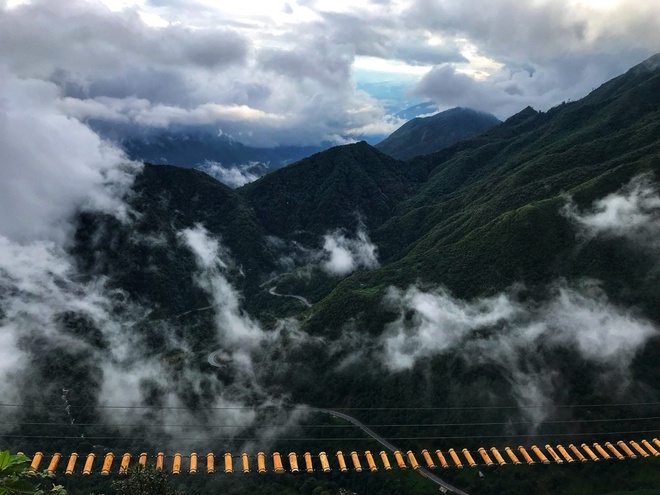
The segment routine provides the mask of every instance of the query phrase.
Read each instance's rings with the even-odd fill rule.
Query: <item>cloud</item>
[[[652,25],[660,13],[658,6],[625,1],[615,2],[609,7],[599,7],[598,2],[565,0],[524,3],[511,0],[479,1],[467,3],[458,1],[438,2],[431,0],[414,0],[408,3],[402,15],[407,26],[411,28],[425,27],[435,33],[444,33],[469,40],[484,55],[500,61],[526,60],[532,62],[556,60],[564,56],[588,53],[597,54],[610,52],[619,56],[626,50],[645,46],[652,50],[652,44],[638,39],[642,33],[657,44],[658,34],[653,32]]]
[[[444,108],[466,106],[490,112],[503,119],[527,106],[545,110],[567,100],[580,98],[606,81],[616,76],[655,52],[659,39],[651,26],[660,16],[660,7],[621,1],[608,8],[597,8],[595,2],[515,2],[507,0],[468,2],[438,2],[427,0],[413,0],[401,16],[412,30],[424,27],[437,36],[447,36],[465,41],[464,52],[471,64],[438,64],[425,75],[413,90],[414,94],[431,99]]]
[[[0,338],[2,342],[0,353],[0,386],[3,396],[8,398],[7,402],[20,403],[21,390],[29,381],[28,366],[30,355],[22,340],[34,334],[53,334],[52,319],[58,311],[65,311],[78,303],[79,299],[70,299],[62,296],[61,286],[69,282],[67,277],[70,266],[58,256],[60,250],[53,242],[42,242],[23,245],[11,241],[0,235]]]
[[[73,314],[82,316],[79,324],[108,329],[107,321],[115,321],[108,310],[118,293],[106,289],[104,279],[83,280],[67,250],[77,225],[77,214],[83,211],[107,214],[123,222],[130,222],[131,212],[123,201],[141,167],[128,161],[120,150],[107,143],[78,120],[69,118],[59,110],[60,92],[56,85],[47,81],[16,77],[0,65],[0,161],[3,165],[0,186],[0,332],[2,336],[2,363],[0,373],[3,395],[18,403],[35,391],[33,383],[40,382],[39,370],[44,354],[63,353],[69,357],[95,353],[89,341],[96,335],[93,330],[82,336],[73,335],[69,322]],[[41,397],[46,397],[57,380],[52,384],[42,384]],[[90,375],[90,385],[94,387],[95,377]],[[82,359],[81,367],[90,363]]]
[[[63,96],[58,107],[68,115],[80,120],[95,119],[107,123],[97,127],[112,136],[151,127],[165,127],[182,132],[201,126],[221,127],[248,145],[264,147],[293,144],[346,143],[346,130],[365,128],[385,117],[385,109],[365,92],[356,91],[351,71],[355,51],[351,44],[341,44],[308,30],[305,36],[301,30],[285,42],[275,42],[272,36],[248,23],[237,23],[232,13],[223,13],[219,7],[200,6],[193,2],[181,2],[164,7],[143,5],[112,11],[100,3],[75,0],[64,6],[54,2],[39,1],[9,9],[0,9],[0,21],[12,27],[0,33],[0,43],[9,48],[0,55],[0,63],[20,77],[30,77],[55,83]],[[151,7],[174,18],[165,28],[146,25],[141,15]],[[269,39],[256,46],[249,39]],[[194,21],[188,16],[205,13]]]
[[[585,359],[610,367],[626,369],[636,354],[650,338],[657,335],[658,330],[653,323],[640,317],[632,310],[612,305],[596,284],[584,284],[577,289],[559,286],[556,295],[541,312],[549,331],[548,343],[559,346],[566,345],[574,346]]]
[[[565,1],[529,3],[520,3],[509,0],[479,1],[468,4],[461,2],[437,2],[430,0],[413,0],[409,5],[404,14],[408,26],[415,27],[424,26],[435,31],[453,32],[456,37],[465,36],[484,50],[499,55],[500,51],[511,50],[528,53],[545,53],[573,46],[584,39],[586,27],[585,16],[579,14]],[[554,43],[559,43],[559,47],[553,48]]]
[[[58,108],[59,98],[57,87],[51,83],[30,79],[20,79],[0,69],[0,160],[3,164],[3,177],[0,183],[0,208],[4,213],[0,218],[0,234],[19,242],[35,239],[49,239],[62,242],[70,232],[73,214],[80,209],[104,211],[121,217],[126,215],[125,205],[121,200],[122,195],[132,183],[134,173],[139,170],[138,166],[129,162],[120,150],[104,142],[86,126],[74,119],[67,118]]]
[[[601,364],[625,369],[629,366],[635,354],[658,330],[652,323],[638,316],[633,311],[613,305],[594,282],[585,282],[576,288],[561,283],[552,288],[553,295],[547,302],[534,304],[517,302],[512,294],[500,294],[495,297],[469,301],[457,300],[444,290],[426,293],[413,286],[404,292],[391,288],[385,302],[400,311],[400,318],[389,326],[383,340],[387,366],[392,370],[409,369],[420,359],[458,348],[469,354],[475,352],[487,360],[496,355],[498,349],[524,349],[530,346],[542,345],[575,347],[583,358]],[[484,338],[479,331],[498,328]],[[405,317],[408,311],[412,311],[412,318]]]
[[[430,293],[421,291],[414,286],[403,292],[394,288],[390,289],[385,299],[385,304],[391,308],[397,308],[400,314],[399,318],[386,329],[386,338],[384,339],[385,361],[388,367],[393,370],[410,369],[418,359],[431,356],[456,347],[477,330],[493,326],[499,322],[513,319],[523,312],[523,308],[503,294],[496,297],[478,300],[472,303],[455,299],[443,289]],[[413,320],[408,325],[405,314],[413,309]]]
[[[103,2],[74,0],[64,3],[37,0],[14,7],[0,7],[0,22],[9,27],[0,32],[0,63],[19,77],[55,82],[65,98],[61,107],[77,118],[101,119],[117,126],[113,133],[136,132],[140,127],[159,126],[185,132],[202,125],[224,128],[246,145],[261,146],[343,143],[360,133],[377,136],[392,129],[385,106],[398,107],[358,89],[354,75],[356,61],[375,61],[386,69],[386,84],[392,84],[392,75],[405,73],[414,80],[429,67],[429,71],[413,92],[420,97],[435,100],[443,110],[458,105],[475,107],[505,118],[529,105],[543,110],[569,99],[575,99],[653,53],[660,41],[655,26],[660,12],[653,2],[620,2],[611,7],[598,9],[593,2],[571,1],[524,3],[505,0],[472,2],[413,0],[353,3],[293,2],[258,6],[201,1],[153,2],[124,2],[125,7],[109,9]],[[466,86],[453,100],[457,86]],[[399,105],[409,98],[398,94]]]
[[[377,246],[372,243],[364,228],[359,228],[353,238],[340,229],[323,235],[323,245],[320,249],[303,245],[294,241],[290,241],[271,236],[266,239],[277,258],[279,265],[289,273],[301,267],[318,267],[331,276],[343,277],[360,268],[367,269],[374,269],[380,267],[377,256]],[[305,270],[298,270],[298,275],[305,276]]]
[[[185,229],[180,232],[180,238],[194,254],[199,272],[196,276],[196,283],[210,295],[211,301],[216,313],[215,321],[220,341],[225,349],[238,352],[240,359],[248,360],[248,352],[258,346],[269,337],[260,327],[258,323],[242,312],[239,296],[224,274],[232,261],[221,258],[228,258],[228,253],[221,245],[217,239],[212,238],[203,226],[198,225],[193,228]]]
[[[344,132],[349,136],[387,136],[394,132],[406,122],[405,120],[394,116],[389,118],[389,116],[385,118],[356,128],[348,129]]]
[[[66,114],[81,120],[94,119],[131,123],[150,127],[161,128],[177,125],[200,126],[222,122],[241,122],[248,123],[256,121],[266,125],[273,125],[268,122],[283,120],[281,116],[272,114],[243,105],[226,105],[209,103],[190,109],[161,104],[153,105],[150,101],[131,97],[123,99],[100,97],[93,99],[80,99],[68,97],[61,100],[58,105]]]
[[[570,285],[562,281],[550,288],[550,297],[545,301],[519,301],[514,290],[488,298],[480,298],[469,301],[457,299],[443,289],[427,292],[413,286],[404,291],[391,288],[385,300],[386,306],[399,312],[399,319],[387,325],[382,338],[382,362],[392,372],[411,369],[417,362],[447,354],[459,354],[469,366],[482,365],[495,366],[509,383],[523,414],[537,427],[550,413],[554,398],[560,390],[559,385],[562,371],[546,361],[545,353],[561,349],[574,351],[604,376],[615,375],[621,392],[630,382],[630,367],[634,358],[649,340],[659,334],[659,329],[653,323],[629,309],[613,305],[595,281],[585,281],[577,285]]]
[[[177,66],[181,68],[215,70],[244,62],[249,51],[249,41],[236,32],[225,27],[198,29],[172,24],[164,28],[151,28],[144,23],[135,9],[126,9],[119,12],[112,12],[100,2],[73,1],[65,3],[38,0],[10,9],[0,9],[0,21],[8,27],[0,32],[0,42],[5,48],[0,58],[12,71],[22,76],[46,79],[60,72],[68,74],[77,82],[88,82],[90,77],[113,77],[131,67],[147,67],[165,68]]]
[[[594,202],[592,206],[587,211],[581,212],[573,202],[569,201],[563,211],[566,216],[581,227],[583,235],[589,238],[598,236],[611,237],[620,237],[632,240],[638,247],[656,249],[660,246],[660,196],[657,185],[652,181],[650,175],[646,174],[634,178],[618,191]]]
[[[0,327],[1,331],[0,336],[0,393],[7,404],[20,404],[20,389],[15,385],[21,381],[20,377],[23,371],[23,364],[27,357],[20,348],[17,339],[17,332],[13,329]],[[0,431],[6,430],[6,427],[1,427]]]
[[[213,442],[228,442],[254,424],[257,418],[257,413],[254,407],[246,405],[243,385],[233,384],[228,386],[212,373],[199,371],[194,363],[187,363],[183,369],[175,372],[163,363],[162,357],[148,357],[140,342],[132,342],[129,335],[124,334],[115,342],[124,347],[138,344],[137,350],[133,349],[120,356],[114,351],[112,357],[104,356],[100,363],[103,374],[103,379],[98,398],[101,413],[109,425],[130,425],[116,428],[125,435],[158,437],[160,444],[177,449],[184,447],[194,449],[202,445],[209,445]],[[209,425],[223,425],[222,429],[213,429],[213,437],[221,437],[217,440],[209,440]],[[185,346],[178,351],[185,352]]]
[[[43,353],[55,353],[67,361],[78,361],[77,366],[92,366],[93,358],[103,355],[91,341],[98,338],[116,343],[113,337],[121,326],[122,320],[127,317],[132,321],[145,315],[122,299],[119,291],[107,290],[104,279],[97,279],[87,282],[81,281],[74,261],[61,246],[51,241],[33,240],[29,243],[18,243],[0,236],[0,333],[10,346],[2,350],[12,357],[13,364],[12,369],[1,369],[0,382],[13,391],[13,397],[20,397],[19,404],[34,391],[34,383],[39,382],[41,400],[55,388],[75,388],[75,376],[63,379],[55,373],[51,380],[44,381],[39,375],[40,362],[44,359]],[[73,314],[86,329],[86,333],[78,335],[67,322]],[[96,376],[90,370],[89,387],[93,389],[96,384]],[[112,353],[121,347],[112,347]]]
[[[354,239],[348,238],[339,231],[325,235],[323,248],[325,260],[321,262],[321,268],[329,274],[336,276],[345,276],[361,267],[367,269],[376,269],[379,265],[377,258],[377,247],[370,240],[367,234],[363,230],[359,230]]]
[[[52,82],[18,78],[2,69],[0,77],[0,157],[4,167],[0,190],[0,387],[3,397],[16,404],[50,402],[66,388],[71,408],[70,418],[75,420],[83,393],[94,394],[100,407],[98,411],[111,429],[118,423],[133,425],[118,429],[134,438],[147,431],[156,432],[165,441],[176,436],[198,439],[197,446],[209,435],[198,426],[215,421],[226,425],[249,426],[257,416],[253,406],[245,407],[246,389],[256,398],[253,382],[223,383],[216,374],[200,370],[196,356],[171,322],[149,319],[152,309],[134,302],[121,289],[113,288],[106,277],[81,272],[76,259],[69,253],[80,211],[112,216],[128,226],[139,213],[130,210],[124,200],[140,167],[126,159],[122,152],[100,138],[84,124],[63,114],[59,89]],[[224,335],[232,346],[243,341],[230,332],[248,329],[262,336],[261,330],[249,318],[241,316],[238,296],[221,276],[223,251],[221,245],[195,229],[183,234],[199,264],[198,284],[215,291],[214,304],[226,306],[218,312],[218,321],[226,324]],[[160,234],[142,239],[146,245],[167,245],[167,238]],[[155,333],[162,342],[162,354],[156,354],[149,336]],[[46,369],[48,358],[62,360],[56,370]],[[186,364],[181,371],[168,360],[172,355]],[[250,366],[237,356],[234,367],[239,370]],[[237,428],[224,434],[233,438],[241,429]],[[84,392],[79,383],[81,372],[85,377]],[[161,425],[187,425],[183,430]]]
[[[460,46],[451,40],[447,39],[439,41],[432,39],[428,31],[401,29],[401,25],[393,18],[379,9],[374,12],[363,9],[347,13],[327,12],[321,12],[322,20],[315,26],[318,31],[326,33],[328,37],[338,43],[344,43],[354,45],[356,56],[376,57],[384,59],[400,61],[410,65],[434,65],[438,64],[467,62],[466,58],[461,54]]]
[[[162,445],[191,448],[210,444],[208,425],[223,425],[212,436],[229,441],[253,425],[256,437],[272,438],[294,425],[302,410],[295,408],[285,427],[273,429],[268,426],[282,410],[282,399],[274,399],[260,384],[262,370],[276,367],[270,364],[285,346],[293,347],[304,337],[293,322],[284,322],[272,332],[266,332],[240,308],[240,296],[223,275],[234,265],[223,245],[200,226],[180,231],[179,241],[189,248],[195,260],[194,282],[208,293],[212,305],[204,310],[211,311],[227,369],[219,373],[200,363],[199,353],[191,350],[187,335],[181,335],[181,323],[178,319],[158,320],[151,318],[152,308],[137,303],[120,289],[112,288],[105,277],[84,277],[79,273],[75,259],[61,246],[51,241],[33,241],[22,245],[0,236],[0,335],[3,346],[0,350],[0,389],[7,400],[15,403],[49,401],[63,389],[67,389],[70,417],[75,425],[81,412],[81,398],[91,393],[99,406],[97,411],[111,432],[136,438],[157,437]],[[44,353],[64,361],[55,372],[43,369]],[[85,374],[84,387],[80,382],[80,372]],[[85,427],[78,427],[78,432],[85,433]]]
[[[261,384],[267,381],[272,382],[273,378],[285,374],[288,366],[288,354],[305,343],[318,341],[300,331],[298,322],[290,319],[279,321],[273,330],[266,331],[240,307],[240,295],[227,279],[227,270],[234,264],[227,250],[201,224],[178,233],[180,238],[195,256],[198,271],[195,275],[195,282],[210,295],[218,341],[221,347],[218,352],[225,366],[230,368],[239,377],[233,385],[233,395],[228,396],[244,404],[253,404],[252,408],[243,406],[234,416],[236,423],[255,427],[255,440],[246,442],[242,450],[255,450],[257,445],[262,448],[282,434],[295,429],[299,421],[305,417],[307,409],[303,404],[284,410],[283,406],[289,401],[287,388],[278,393],[278,398],[273,397]]]
[[[245,164],[227,167],[219,163],[208,161],[203,165],[196,168],[210,175],[231,188],[237,188],[254,181],[267,172],[268,170],[266,166],[258,162],[252,162]]]
[[[354,54],[350,45],[335,44],[326,39],[317,39],[311,38],[305,43],[290,49],[262,49],[257,56],[257,62],[264,70],[281,75],[289,76],[295,80],[311,79],[320,83],[325,87],[342,87],[350,80],[350,72]]]
[[[597,56],[567,56],[560,61],[544,64],[523,64],[505,65],[487,75],[485,72],[467,73],[460,71],[455,65],[445,64],[434,67],[422,77],[412,89],[410,94],[432,100],[442,109],[461,106],[488,112],[504,119],[528,106],[544,111],[564,101],[581,98],[603,82],[627,68],[623,66],[613,70],[613,62]]]
[[[385,102],[358,89],[353,76],[356,58],[378,60],[391,74],[403,71],[416,79],[424,68],[434,66],[412,92],[437,102],[442,109],[462,105],[489,111],[503,119],[529,105],[543,110],[569,99],[575,99],[653,53],[660,41],[656,27],[660,9],[651,2],[620,1],[600,9],[595,2],[515,2],[508,0],[470,2],[415,0],[353,4],[343,3],[299,2],[251,7],[251,3],[231,5],[202,1],[153,2],[125,2],[125,7],[110,9],[100,1],[73,0],[63,3],[39,0],[0,10],[0,22],[8,27],[0,33],[0,63],[20,77],[52,81],[68,99],[63,105],[71,116],[134,124],[139,127],[209,125],[225,129],[246,145],[269,146],[297,144],[343,143],[360,133],[381,134],[390,130]],[[460,85],[465,89],[454,99]],[[158,19],[157,28],[148,19]]]

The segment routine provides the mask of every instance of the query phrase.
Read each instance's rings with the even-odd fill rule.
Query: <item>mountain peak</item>
[[[339,228],[356,229],[362,222],[369,228],[381,224],[391,216],[394,206],[409,195],[412,187],[409,173],[401,162],[379,151],[363,141],[337,146],[311,156],[296,163],[273,172],[237,190],[245,198],[252,203],[257,215],[264,219],[275,235],[283,235],[287,232],[297,232],[298,240],[306,239],[315,241],[328,230]]]
[[[531,106],[527,106],[527,107],[505,120],[505,124],[510,125],[517,125],[533,117],[537,116],[540,113]]]
[[[428,117],[418,117],[411,120],[399,128],[387,138],[376,145],[376,149],[398,159],[408,159],[415,156],[433,153],[458,142],[474,136],[500,123],[496,117],[490,114],[463,107],[455,107]]]

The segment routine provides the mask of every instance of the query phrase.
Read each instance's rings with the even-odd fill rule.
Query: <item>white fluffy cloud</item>
[[[324,236],[323,255],[325,259],[321,263],[321,268],[331,275],[340,276],[344,276],[354,271],[359,268],[372,269],[379,267],[377,256],[377,247],[370,240],[365,231],[361,230],[356,233],[356,238],[350,238],[339,232],[328,234]]]
[[[353,68],[365,60],[376,61],[386,73],[426,74],[413,90],[417,96],[434,100],[442,109],[459,105],[491,111],[503,119],[530,104],[542,110],[571,98],[575,99],[653,53],[660,41],[657,29],[660,8],[652,2],[618,1],[603,9],[589,1],[517,2],[506,0],[472,2],[415,0],[380,2],[325,2],[291,1],[287,5],[249,1],[233,6],[199,0],[128,1],[72,0],[65,2],[35,0],[10,7],[5,3],[0,8],[0,44],[5,48],[0,55],[0,62],[16,75],[55,82],[67,98],[61,105],[73,116],[148,127],[209,125],[226,129],[245,143],[255,145],[341,143],[355,136],[389,132],[394,123],[383,108],[393,102],[378,100],[357,88]]]
[[[373,244],[365,230],[361,227],[356,232],[354,236],[349,234],[345,231],[339,230],[326,233],[323,237],[323,245],[320,249],[307,247],[295,242],[289,242],[276,237],[268,237],[267,240],[275,252],[279,252],[278,262],[286,271],[293,271],[298,267],[318,267],[329,275],[341,277],[348,275],[358,269],[374,269],[380,266],[378,261],[377,246]]]
[[[386,301],[401,310],[401,317],[389,326],[384,338],[385,361],[388,367],[394,370],[411,368],[417,360],[460,348],[470,359],[478,355],[481,361],[498,360],[512,350],[522,353],[541,345],[564,346],[577,349],[585,359],[616,368],[627,369],[636,352],[641,349],[648,339],[658,333],[658,329],[650,322],[634,314],[631,310],[613,305],[594,283],[590,282],[577,287],[560,284],[553,289],[554,295],[549,301],[536,305],[519,303],[510,294],[501,294],[496,297],[466,301],[455,299],[445,291],[425,292],[413,287],[405,291],[391,289]],[[479,332],[496,327],[497,330],[484,336]],[[412,321],[406,318],[407,311],[412,311]]]
[[[228,254],[222,247],[219,241],[211,236],[202,225],[198,225],[194,228],[185,229],[179,234],[182,240],[195,256],[199,272],[196,277],[196,283],[210,295],[216,315],[216,326],[219,333],[220,340],[228,350],[232,350],[241,355],[241,359],[247,360],[249,351],[259,346],[268,336],[260,327],[258,323],[245,314],[240,307],[240,297],[226,277],[224,273],[229,265]]]
[[[155,355],[136,328],[148,318],[150,309],[131,302],[122,291],[108,288],[103,278],[93,278],[87,282],[81,281],[74,260],[59,246],[52,242],[38,241],[20,245],[0,236],[0,344],[0,389],[6,402],[22,403],[27,395],[35,390],[34,383],[39,383],[39,397],[45,397],[52,387],[67,388],[80,397],[80,387],[74,378],[48,381],[34,374],[33,368],[43,352],[65,352],[76,354],[71,359],[87,359],[94,364],[87,385],[93,389],[97,380],[99,413],[109,425],[129,425],[119,430],[128,435],[136,435],[136,425],[158,437],[166,446],[170,435],[176,438],[177,449],[182,445],[197,446],[207,441],[208,434],[203,425],[210,423],[227,425],[222,436],[233,437],[242,430],[231,426],[249,426],[257,416],[253,408],[245,406],[246,384],[229,387],[219,381],[215,374],[201,371],[194,364],[176,374],[176,381],[162,355]],[[190,231],[188,238],[195,251],[199,264],[205,271],[218,266],[217,244],[210,242],[201,234]],[[149,325],[157,325],[168,350],[188,359],[192,354],[184,341],[176,337],[175,326],[165,321],[152,321]],[[83,319],[104,343],[103,349],[90,344],[90,335],[82,336],[66,331],[62,316],[68,314]],[[211,390],[213,399],[203,411],[193,411],[184,398],[208,396]],[[215,299],[219,313],[226,312],[231,316],[235,310],[230,292],[223,300]],[[75,422],[77,408],[69,412]],[[236,316],[232,323],[237,323],[241,318]],[[153,402],[154,393],[158,403]]]
[[[123,317],[112,302],[115,293],[106,290],[104,280],[81,281],[74,262],[67,253],[76,225],[76,212],[94,211],[113,215],[120,220],[129,221],[128,210],[123,199],[140,167],[126,160],[122,152],[104,141],[82,123],[63,114],[59,108],[59,90],[55,84],[41,80],[19,78],[0,67],[0,221],[0,333],[1,337],[0,376],[3,395],[20,403],[22,394],[32,390],[30,360],[38,353],[61,347],[73,352],[82,351],[93,353],[87,342],[62,331],[62,315],[75,313],[90,321],[105,334],[111,335]]]
[[[635,242],[639,247],[657,249],[660,245],[660,196],[657,186],[651,179],[649,175],[642,175],[634,178],[618,191],[594,202],[589,210],[582,212],[570,201],[563,212],[582,228],[585,236],[590,237],[601,235],[608,237],[623,237]]]
[[[504,293],[494,297],[466,301],[454,298],[444,290],[426,292],[414,287],[405,290],[391,289],[385,302],[400,311],[400,317],[388,326],[382,338],[383,362],[388,369],[395,371],[410,369],[420,360],[449,353],[462,355],[468,365],[494,366],[509,383],[523,415],[535,426],[540,425],[551,412],[560,381],[556,381],[562,371],[544,362],[543,351],[558,349],[575,350],[582,358],[607,374],[617,377],[618,391],[624,391],[629,382],[629,368],[635,356],[652,337],[657,337],[660,330],[652,323],[629,309],[612,304],[595,282],[586,282],[573,287],[561,282],[551,289],[552,295],[547,301],[521,303],[514,294]]]
[[[498,322],[514,318],[525,310],[509,299],[506,295],[470,302],[455,299],[444,290],[431,293],[421,291],[413,286],[404,292],[391,288],[386,298],[386,304],[398,307],[401,312],[400,318],[388,328],[384,342],[387,367],[394,370],[411,368],[417,359],[434,355],[457,346],[478,329],[493,326]],[[404,313],[410,309],[414,309],[413,324],[409,330],[404,324]]]
[[[438,64],[421,79],[413,93],[432,99],[442,108],[462,105],[494,113],[501,118],[505,118],[529,105],[544,111],[564,101],[583,97],[591,90],[657,51],[659,33],[654,27],[660,19],[660,7],[654,3],[625,1],[603,2],[561,0],[557,1],[519,2],[508,0],[465,2],[438,2],[426,0],[413,0],[403,15],[409,27],[425,26],[433,32],[449,34],[467,42],[464,53],[471,64]]]
[[[81,122],[64,114],[61,109],[60,88],[48,81],[18,78],[3,67],[0,76],[0,156],[2,178],[0,188],[0,390],[8,402],[21,403],[34,389],[34,363],[42,352],[68,352],[92,361],[99,374],[90,378],[91,387],[99,379],[99,405],[112,407],[101,411],[109,422],[139,423],[150,409],[117,409],[116,405],[145,406],[145,385],[161,387],[164,405],[182,408],[182,387],[198,392],[204,381],[217,391],[216,406],[234,405],[236,401],[221,392],[218,381],[189,370],[175,385],[166,380],[167,371],[161,360],[148,356],[143,343],[132,327],[143,321],[150,310],[129,302],[121,291],[108,288],[103,277],[83,278],[68,251],[76,225],[76,213],[83,211],[103,212],[128,223],[131,219],[124,198],[141,166],[127,161],[122,152],[104,141]],[[102,350],[89,343],[89,334],[82,338],[68,331],[64,322],[69,314],[84,320],[108,346]],[[182,409],[161,410],[164,424],[196,424],[205,420]],[[45,397],[50,387],[75,388],[75,382],[40,383],[39,397]],[[201,247],[195,251],[210,265],[216,252],[202,252]],[[250,424],[252,412],[245,410],[236,419],[243,424]],[[184,343],[172,341],[171,346],[186,351]],[[199,429],[188,434],[205,437]],[[195,245],[204,246],[202,239]]]
[[[214,162],[208,162],[197,168],[210,175],[231,188],[236,188],[254,181],[267,172],[267,167],[259,162],[252,162],[236,166],[224,167],[222,164]]]
[[[63,241],[68,234],[72,215],[80,208],[100,210],[121,216],[125,214],[121,195],[131,183],[137,165],[129,163],[118,149],[104,142],[86,126],[62,113],[58,107],[59,99],[58,88],[52,83],[31,79],[20,79],[0,68],[0,159],[2,175],[0,182],[0,234],[19,242],[40,239]]]

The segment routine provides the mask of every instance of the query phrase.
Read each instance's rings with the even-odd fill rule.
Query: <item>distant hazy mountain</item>
[[[393,157],[400,159],[407,159],[417,156],[432,153],[460,141],[476,135],[500,123],[498,119],[493,115],[465,108],[457,107],[429,117],[418,117],[406,123],[384,140],[374,146],[379,150]]]
[[[201,168],[209,162],[220,164],[227,169],[233,166],[246,166],[262,164],[251,172],[261,175],[267,171],[274,170],[327,148],[329,146],[308,146],[304,147],[290,146],[281,146],[273,148],[255,148],[247,146],[224,135],[219,136],[204,132],[188,133],[162,132],[158,134],[122,140],[121,145],[131,159],[157,164],[168,164],[182,167]]]

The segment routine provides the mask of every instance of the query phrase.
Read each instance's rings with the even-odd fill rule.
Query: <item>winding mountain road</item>
[[[400,450],[391,443],[379,435],[355,418],[349,415],[334,410],[318,408],[311,408],[310,411],[328,414],[335,417],[348,421],[378,442],[392,452]],[[461,495],[468,495],[467,493],[446,482],[420,465],[417,471],[434,483],[448,491]]]
[[[352,424],[358,428],[392,452],[401,450],[384,438],[379,435],[355,418],[347,414],[335,410],[320,408],[310,408],[309,411],[330,415],[334,417],[342,419]],[[447,491],[452,492],[458,495],[470,495],[465,492],[455,487],[437,476],[420,465],[416,471],[440,487],[441,491]],[[222,367],[215,356],[221,351],[217,351],[210,354],[207,359],[212,366],[218,367]]]
[[[308,307],[311,308],[312,304],[305,298],[301,296],[297,295],[289,294],[285,294],[277,293],[274,286],[269,289],[269,293],[274,296],[281,297],[289,297],[294,298],[300,301]]]

